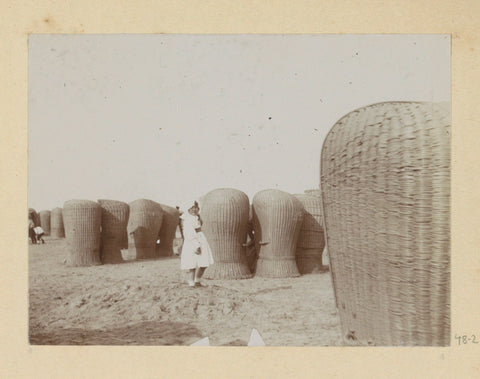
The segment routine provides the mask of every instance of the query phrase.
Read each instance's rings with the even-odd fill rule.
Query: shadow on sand
[[[78,328],[60,329],[44,332],[30,331],[30,344],[35,345],[153,345],[157,346],[174,345],[188,345],[204,337],[198,329],[191,325],[179,322],[163,321],[147,321],[123,327],[105,330],[87,329]]]

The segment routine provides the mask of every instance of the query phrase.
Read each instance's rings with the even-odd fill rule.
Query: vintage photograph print
[[[34,345],[332,346],[450,346],[450,36],[441,34],[415,35],[341,35],[31,34],[28,41],[28,210],[29,342]]]

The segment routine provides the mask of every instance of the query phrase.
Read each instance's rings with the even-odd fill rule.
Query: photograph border
[[[480,298],[478,294],[480,270],[479,239],[477,226],[479,203],[477,192],[479,187],[477,144],[480,136],[479,119],[475,117],[480,98],[477,90],[480,38],[478,34],[480,3],[474,0],[466,1],[361,1],[342,3],[331,0],[319,2],[278,0],[273,2],[251,1],[238,2],[222,1],[164,1],[155,5],[151,2],[79,1],[52,2],[43,0],[18,2],[7,0],[2,3],[1,36],[6,58],[1,60],[2,82],[1,104],[3,109],[1,179],[4,184],[1,250],[2,274],[0,280],[2,291],[0,337],[3,341],[1,375],[7,377],[189,377],[305,377],[329,376],[350,377],[370,377],[377,374],[390,377],[471,377],[480,374],[480,344],[464,343],[455,336],[476,335],[480,340]],[[28,36],[33,33],[188,33],[217,34],[258,33],[276,34],[289,33],[368,34],[372,33],[451,34],[452,48],[451,62],[452,72],[452,219],[451,228],[452,302],[451,347],[445,348],[313,347],[309,348],[271,347],[264,348],[226,347],[70,347],[34,346],[28,344],[28,244],[24,229],[27,204],[28,130],[27,96],[28,92]]]

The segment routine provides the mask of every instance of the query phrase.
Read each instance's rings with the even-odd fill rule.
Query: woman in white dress
[[[212,251],[204,234],[201,230],[201,220],[198,214],[199,210],[198,203],[195,201],[193,205],[184,212],[180,218],[181,220],[181,228],[184,240],[181,255],[181,270],[188,270],[188,283],[190,287],[201,286],[200,280],[208,266],[214,263]]]

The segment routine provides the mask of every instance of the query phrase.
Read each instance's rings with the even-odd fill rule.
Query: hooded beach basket
[[[306,189],[308,190],[304,190],[304,193],[308,195],[315,196],[321,198],[321,190],[319,189]]]
[[[139,199],[130,203],[130,213],[127,226],[128,238],[128,259],[151,259],[160,258],[156,249],[156,243],[160,229],[162,225],[163,217],[164,213],[160,204],[151,200],[143,199]]]
[[[101,221],[101,257],[102,263],[119,263],[123,261],[121,250],[123,247],[124,241],[127,237],[127,225],[129,217],[129,204],[119,201],[101,199],[97,201],[100,205],[102,214]]]
[[[244,279],[252,276],[247,263],[246,252],[247,230],[249,218],[249,200],[247,195],[243,192],[239,190],[227,188],[213,190],[203,197],[202,217],[203,223],[202,229],[212,250],[214,261],[213,265],[209,266],[205,273],[205,278],[216,279]]]
[[[296,256],[297,266],[301,274],[323,271],[323,267],[322,256],[325,245],[325,240],[323,226],[323,219],[321,209],[321,198],[317,196],[306,194],[296,194],[295,196],[303,205],[305,212],[304,218],[298,240],[297,245]]]
[[[51,222],[50,224],[51,218],[51,212],[48,210],[39,211],[40,225],[44,231],[45,236],[49,236],[51,231]]]
[[[295,257],[298,239],[304,215],[304,210],[302,204],[291,194],[275,189],[269,189],[258,192],[253,199],[253,219],[256,249],[259,255],[256,267],[256,275],[263,277],[294,277],[300,275],[297,266]]]
[[[176,231],[179,224],[180,211],[175,208],[167,205],[160,204],[163,211],[163,219],[161,227],[158,236],[160,240],[160,244],[156,245],[157,255],[161,257],[166,257],[173,256],[174,252],[174,248],[173,243],[176,235]]]
[[[324,141],[321,156],[321,186],[326,237],[333,283],[344,336],[353,344],[446,346],[450,342],[450,105],[412,102],[387,102],[360,108],[346,115],[335,124]]]
[[[85,266],[101,264],[100,255],[100,239],[101,217],[101,206],[96,202],[85,200],[71,200],[64,203],[63,212],[63,217],[67,246],[67,264],[73,266]]]
[[[65,232],[63,218],[63,213],[62,208],[56,207],[58,208],[54,208],[51,212],[50,220],[51,226],[51,236],[55,238],[64,238],[65,236]]]

